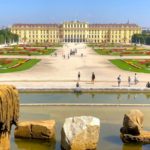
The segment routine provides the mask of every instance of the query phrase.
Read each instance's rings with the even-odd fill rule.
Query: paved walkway
[[[13,73],[0,74],[0,83],[10,83],[16,85],[19,89],[24,87],[29,88],[33,87],[34,88],[42,87],[49,88],[71,88],[75,87],[78,72],[80,71],[81,75],[81,87],[88,88],[92,87],[96,88],[107,87],[117,87],[117,76],[120,74],[123,82],[121,86],[128,87],[127,80],[130,75],[133,81],[134,75],[135,73],[121,70],[109,62],[109,59],[113,59],[120,58],[119,56],[101,56],[96,54],[92,49],[88,47],[84,44],[65,44],[63,47],[57,50],[57,57],[53,56],[0,56],[0,58],[36,58],[42,60],[37,65],[30,69],[26,71],[17,72]],[[140,81],[140,83],[136,85],[132,85],[132,87],[145,87],[146,82],[150,79],[150,74],[138,73],[137,77]],[[68,60],[68,55],[71,49],[75,49],[76,48],[78,53],[74,56],[71,56]],[[144,58],[150,59],[150,56],[129,56],[123,58],[137,58],[141,59]],[[91,84],[91,75],[93,71],[96,76],[96,80],[95,85]],[[64,59],[63,54],[67,57]],[[80,56],[83,52],[83,57]]]

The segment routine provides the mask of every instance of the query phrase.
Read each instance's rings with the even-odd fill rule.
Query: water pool
[[[70,106],[72,107],[66,106],[35,106],[37,107],[29,106],[22,106],[21,109],[20,115],[20,119],[21,121],[30,120],[55,119],[57,124],[56,127],[57,131],[56,136],[56,142],[48,143],[40,141],[28,140],[14,140],[13,136],[13,132],[12,134],[11,143],[11,150],[61,150],[60,145],[60,138],[61,128],[63,124],[65,118],[73,116],[87,115],[91,115],[97,117],[101,119],[101,124],[100,139],[98,145],[97,150],[148,150],[150,149],[150,145],[139,145],[123,144],[119,137],[120,133],[120,127],[122,126],[122,122],[124,114],[124,113],[133,108],[134,107],[114,107],[86,106]],[[141,107],[137,108],[140,109],[144,114],[145,118],[144,123],[144,127],[146,130],[150,130],[150,121],[149,117],[150,111],[150,107]]]
[[[64,122],[65,118],[69,117],[85,115],[98,117],[101,121],[101,125],[100,138],[98,145],[97,150],[150,150],[150,145],[141,145],[123,144],[119,137],[120,135],[120,127],[122,127],[122,123],[124,114],[131,109],[139,109],[143,112],[145,116],[144,127],[146,130],[150,130],[150,121],[149,117],[150,111],[150,106],[143,107],[142,105],[137,107],[133,106],[128,107],[126,106],[121,107],[117,106],[32,106],[28,106],[22,105],[20,108],[20,121],[33,120],[45,120],[52,119],[56,120],[56,141],[49,143],[41,141],[29,140],[14,139],[13,134],[14,130],[12,130],[11,139],[11,150],[61,150],[60,143],[60,138],[61,128]],[[82,103],[89,104],[93,103],[96,104],[150,104],[150,93],[85,93],[81,94],[67,93],[20,93],[21,104],[39,104],[44,103],[48,104],[57,103],[63,103],[61,104],[69,103],[73,104],[77,103],[82,104]]]
[[[21,93],[20,96],[21,100],[21,104],[42,103],[72,103],[70,104],[77,103],[85,103],[90,104],[88,103],[101,104],[108,104],[106,103],[113,104],[150,104],[150,93],[85,93],[81,94],[67,93]]]

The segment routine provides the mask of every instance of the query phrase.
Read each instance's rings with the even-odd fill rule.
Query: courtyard
[[[56,52],[51,55],[35,56],[2,56],[1,54],[0,58],[34,59],[38,59],[42,60],[31,68],[27,70],[18,72],[10,73],[0,74],[0,81],[3,83],[10,83],[15,85],[19,88],[36,88],[40,87],[47,88],[74,88],[77,81],[77,75],[79,71],[81,75],[81,79],[80,83],[81,87],[86,88],[117,87],[117,76],[121,74],[122,82],[122,86],[127,87],[128,85],[127,80],[128,76],[131,76],[131,80],[134,76],[134,72],[127,71],[123,70],[112,64],[109,60],[120,59],[120,56],[107,56],[99,55],[90,47],[83,43],[79,43],[77,44],[73,43],[63,44],[63,47],[57,48]],[[145,87],[146,82],[149,80],[149,74],[142,73],[138,73],[138,78],[140,82],[138,85],[133,85],[133,87]],[[149,59],[150,56],[124,56],[124,59]],[[91,77],[93,71],[96,76],[95,84],[91,84]],[[73,50],[76,49],[77,51],[76,55],[68,56],[71,50]]]

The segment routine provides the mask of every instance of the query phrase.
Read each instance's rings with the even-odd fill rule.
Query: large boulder
[[[135,135],[140,135],[140,133],[143,129],[143,123],[144,117],[143,113],[139,110],[131,110],[131,111],[127,113],[124,115],[123,126],[120,130],[122,134],[129,134],[133,135],[137,136]]]
[[[85,150],[90,149],[88,150],[96,149],[98,141],[99,141],[100,125],[100,120],[97,118],[89,116],[82,116],[80,117],[76,117],[68,118],[66,119],[62,129],[61,138],[61,144],[63,149],[68,150]]]
[[[20,122],[16,128],[15,131],[14,136],[15,134],[15,138],[22,138],[39,139],[54,139],[55,137],[55,121],[53,120],[48,120],[44,121],[32,121]]]
[[[142,143],[146,144],[150,143],[150,132],[146,131],[143,130],[143,123],[144,117],[143,113],[139,110],[132,110],[128,113],[127,113],[124,115],[123,126],[120,130],[121,134],[120,133],[120,137],[124,143]]]

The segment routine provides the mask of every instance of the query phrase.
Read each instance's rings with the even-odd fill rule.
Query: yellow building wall
[[[23,25],[13,25],[11,29],[12,32],[19,35],[20,41],[20,42],[29,43],[44,43],[48,42],[49,43],[70,42],[79,42],[100,43],[131,43],[132,36],[137,33],[141,33],[141,29],[140,27],[136,25],[124,24],[118,25],[120,24],[109,24],[103,25],[99,24],[95,25],[91,25],[85,22],[75,22],[71,21],[73,22],[65,22],[61,25],[53,25],[49,24],[45,25],[35,25],[29,24]]]

